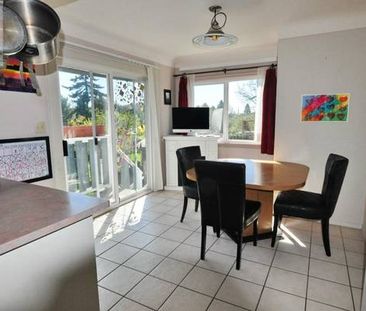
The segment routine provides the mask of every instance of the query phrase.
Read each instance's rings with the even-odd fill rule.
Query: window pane
[[[223,130],[223,121],[224,99],[224,84],[212,84],[208,85],[198,85],[194,86],[194,107],[210,107],[210,130],[212,133],[221,134]]]
[[[234,81],[229,83],[229,94],[228,117],[229,128],[228,131],[228,138],[238,140],[254,140],[255,136],[255,116],[257,104],[257,80],[245,80],[241,81]]]

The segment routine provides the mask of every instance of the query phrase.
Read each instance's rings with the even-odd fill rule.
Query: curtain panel
[[[261,153],[273,155],[274,151],[275,125],[276,103],[276,88],[277,84],[276,69],[273,67],[267,69],[266,74],[263,93],[263,101],[262,128],[261,149]]]

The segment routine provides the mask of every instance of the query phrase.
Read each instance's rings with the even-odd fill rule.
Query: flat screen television
[[[210,109],[205,107],[195,108],[190,107],[188,108],[172,108],[172,113],[173,133],[188,133],[192,131],[199,130],[209,130],[209,121]]]

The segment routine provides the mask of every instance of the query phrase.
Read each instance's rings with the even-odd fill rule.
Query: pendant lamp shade
[[[203,47],[220,47],[229,46],[234,44],[239,40],[235,35],[229,34],[224,33],[222,29],[225,25],[227,20],[227,15],[221,11],[221,6],[212,6],[208,9],[214,13],[209,30],[204,34],[194,37],[192,41],[195,45]],[[218,23],[217,17],[221,17],[225,19],[220,26],[219,21]]]

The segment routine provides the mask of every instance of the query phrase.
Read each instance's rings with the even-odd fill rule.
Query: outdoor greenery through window
[[[257,117],[256,114],[261,103],[258,102],[258,79],[248,79],[244,80],[226,81],[221,83],[205,84],[198,84],[194,86],[194,107],[210,107],[210,132],[221,135],[225,140],[232,140],[256,142],[258,139],[258,124],[256,124]]]

